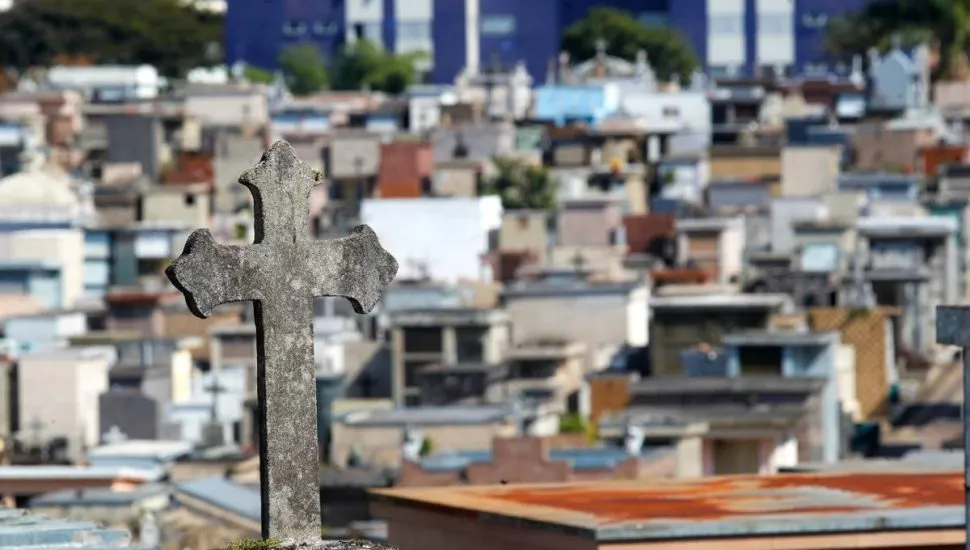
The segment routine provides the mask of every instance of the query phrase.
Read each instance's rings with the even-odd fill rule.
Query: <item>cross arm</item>
[[[358,314],[368,313],[376,306],[384,289],[396,275],[399,267],[395,258],[382,247],[375,232],[369,226],[361,225],[356,228],[350,236],[326,241],[310,242],[309,263],[311,293],[315,296],[340,296],[348,299]]]
[[[219,244],[215,242],[209,230],[201,229],[193,232],[187,240],[182,254],[165,271],[167,276],[174,286],[184,294],[187,305],[194,315],[201,318],[207,318],[215,307],[224,303],[259,299],[258,280],[258,266],[243,247]]]

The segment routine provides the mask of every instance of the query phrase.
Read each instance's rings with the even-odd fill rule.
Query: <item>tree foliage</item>
[[[632,61],[640,50],[644,50],[654,71],[660,80],[669,81],[676,77],[686,84],[699,65],[699,61],[691,46],[682,35],[673,29],[649,27],[638,21],[628,12],[614,8],[598,7],[590,10],[587,16],[568,27],[563,34],[562,47],[570,56],[572,60],[584,60],[592,58],[596,53],[596,41],[605,40],[606,54]]]
[[[312,94],[326,88],[329,82],[329,75],[325,66],[325,60],[318,48],[311,44],[305,43],[291,46],[283,50],[278,60],[279,65],[288,88],[296,96]]]
[[[486,193],[499,195],[504,208],[509,210],[518,209],[551,209],[555,207],[558,182],[546,166],[529,164],[516,159],[504,157],[497,157],[492,160],[497,172],[486,182],[485,189]]]
[[[247,66],[244,71],[244,78],[250,82],[261,84],[271,84],[275,78],[272,72],[258,67],[251,66]]]
[[[883,51],[888,48],[893,38],[898,36],[904,46],[911,46],[924,41],[929,41],[940,47],[940,61],[937,75],[948,76],[965,69],[967,52],[970,47],[970,0],[874,0],[858,11],[835,18],[828,24],[825,43],[826,53],[843,58],[864,53],[872,46]]]
[[[416,74],[415,63],[425,56],[422,54],[404,54],[398,55],[386,52],[368,40],[357,40],[342,47],[336,56],[332,65],[333,89],[340,90],[354,90],[367,89],[395,94],[403,93],[414,81]]]
[[[0,15],[0,66],[20,70],[56,64],[62,57],[85,58],[93,63],[148,64],[156,66],[163,75],[179,77],[194,67],[209,66],[223,61],[212,56],[213,46],[221,43],[223,36],[222,16],[181,5],[177,0],[32,0],[18,3],[11,9]]]

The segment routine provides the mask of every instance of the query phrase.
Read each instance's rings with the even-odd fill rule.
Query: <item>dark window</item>
[[[782,348],[777,346],[745,346],[740,348],[739,353],[739,359],[741,374],[743,376],[782,376]]]
[[[184,195],[184,204],[187,206],[191,206],[195,205],[196,201],[196,196],[195,198],[194,194],[189,193]]]
[[[361,40],[365,38],[365,34],[364,25],[361,23],[355,23],[353,26],[354,31],[354,35],[356,39]]]

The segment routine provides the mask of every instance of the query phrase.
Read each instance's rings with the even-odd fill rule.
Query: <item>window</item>
[[[792,17],[786,13],[770,13],[768,14],[760,14],[758,18],[758,33],[764,35],[791,35],[793,31]]]
[[[802,17],[802,26],[807,28],[818,29],[826,27],[828,20],[828,16],[823,13],[815,11],[806,12]]]
[[[713,35],[737,35],[742,33],[743,29],[743,17],[739,14],[730,14],[726,15],[719,15],[711,16],[708,21],[709,27],[709,33]]]
[[[283,35],[293,37],[305,35],[307,31],[307,26],[305,23],[296,21],[286,21],[283,26]]]
[[[514,16],[508,15],[486,15],[481,18],[480,30],[481,36],[507,36],[515,33],[516,27],[516,20]]]
[[[315,36],[332,36],[336,31],[336,23],[332,22],[315,21],[312,27],[312,31]]]
[[[397,25],[397,36],[398,40],[415,41],[431,39],[431,24],[427,21],[413,21],[409,22],[402,22]]]
[[[679,117],[680,113],[678,108],[673,106],[663,107],[663,118],[668,119],[673,119]]]
[[[191,206],[195,205],[196,201],[196,199],[195,195],[191,193],[188,193],[184,195],[184,205],[187,206]]]

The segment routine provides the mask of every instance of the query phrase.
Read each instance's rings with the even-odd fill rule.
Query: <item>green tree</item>
[[[275,79],[273,73],[267,70],[252,66],[247,66],[244,71],[244,77],[249,81],[253,83],[266,84],[271,84]]]
[[[551,209],[555,207],[558,182],[546,166],[534,165],[512,158],[498,156],[493,159],[496,172],[485,184],[485,193],[499,195],[504,208],[509,210],[518,209]]]
[[[936,72],[938,76],[954,76],[966,70],[966,55],[970,45],[970,0],[874,0],[856,12],[845,14],[830,21],[826,31],[825,48],[827,53],[842,58],[865,53],[871,46],[881,50],[887,50],[894,37],[898,37],[904,46],[912,46],[920,42],[929,41],[939,47],[940,61]]]
[[[323,56],[316,46],[306,43],[287,47],[279,56],[278,62],[288,88],[296,96],[312,94],[326,88],[329,82],[329,76]]]
[[[396,94],[402,93],[414,82],[416,74],[415,63],[426,55],[420,53],[397,55],[389,53],[367,40],[358,40],[350,44],[346,44],[338,53],[333,64],[333,88],[337,90],[358,90],[366,88],[373,90]]]
[[[574,413],[569,413],[571,414],[564,415],[560,418],[559,429],[560,433],[567,434],[584,434],[588,432],[587,422],[578,414]]]
[[[434,444],[432,440],[428,437],[424,437],[422,441],[421,447],[419,451],[419,456],[424,457],[431,455],[434,451]]]
[[[149,64],[156,66],[163,75],[180,77],[192,68],[211,65],[223,61],[212,53],[223,38],[223,20],[220,15],[197,10],[174,0],[34,0],[20,3],[0,15],[0,66],[20,70],[57,64],[66,57],[98,63],[113,63],[130,65]]]
[[[689,43],[674,29],[650,27],[639,22],[628,12],[614,8],[598,7],[590,10],[587,16],[568,27],[563,33],[562,47],[570,56],[572,60],[588,60],[596,54],[596,41],[605,40],[606,51],[609,55],[633,61],[640,49],[646,52],[651,66],[660,80],[669,81],[676,75],[685,85],[699,65],[699,60]]]

